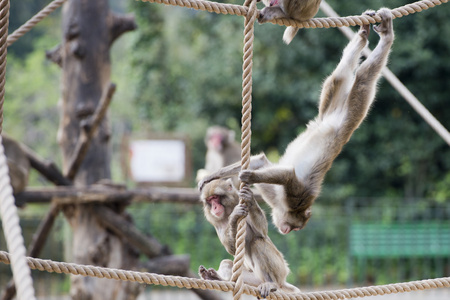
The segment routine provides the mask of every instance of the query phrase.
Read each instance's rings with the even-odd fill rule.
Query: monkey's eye
[[[206,202],[209,203],[214,202],[212,201],[217,202],[218,202],[220,198],[220,196],[218,195],[211,195],[213,196],[208,196],[210,197],[206,198]]]

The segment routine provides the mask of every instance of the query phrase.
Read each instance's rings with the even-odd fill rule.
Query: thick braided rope
[[[17,289],[18,299],[29,300],[35,299],[33,286],[31,276],[31,272],[26,259],[26,251],[17,213],[17,209],[14,203],[14,199],[12,195],[12,190],[8,173],[8,168],[1,136],[0,134],[0,214],[6,240],[11,256],[13,274]]]
[[[242,117],[241,121],[242,125],[241,148],[241,169],[244,170],[248,168],[250,161],[251,127],[252,93],[252,76],[253,54],[254,26],[257,13],[256,0],[246,0],[244,6],[249,8],[249,13],[246,15],[244,23],[244,36],[242,88]],[[243,269],[245,249],[246,218],[241,218],[238,223],[236,239],[236,248],[231,280],[236,283],[233,293],[233,299],[238,300],[243,293],[244,285],[242,273]],[[241,189],[246,185],[241,181],[240,187]],[[240,199],[240,203],[243,203],[243,199]]]
[[[13,253],[12,259],[12,269],[17,288],[18,295],[18,299],[35,299],[30,270],[27,264],[25,256],[26,251],[17,214],[17,209],[14,203],[14,199],[12,195],[12,190],[8,174],[8,169],[1,136],[0,134],[0,214],[9,251]],[[3,107],[5,92],[6,58],[7,52],[7,42],[9,19],[9,0],[2,0],[0,3],[0,133],[2,132],[3,116]]]
[[[28,264],[31,269],[50,272],[94,277],[128,281],[149,284],[191,289],[205,289],[222,291],[227,292],[233,291],[235,285],[233,282],[221,281],[214,281],[176,276],[171,276],[140,272],[130,271],[69,263],[56,262],[49,260],[45,260],[28,257]],[[384,285],[359,288],[292,294],[287,294],[280,292],[272,292],[267,299],[300,300],[330,300],[343,299],[400,293],[423,290],[438,288],[450,288],[450,277],[439,278]],[[0,250],[0,262],[10,265],[10,254]],[[257,288],[245,285],[244,293],[253,296],[257,297]]]
[[[0,3],[0,133],[2,132],[3,118],[3,107],[5,92],[5,80],[6,70],[7,42],[6,44],[8,34],[9,16],[9,6],[10,8],[9,0],[1,0]]]
[[[379,22],[381,19],[378,14],[373,17],[365,15],[352,16],[335,18],[315,18],[302,22],[291,19],[277,19],[270,21],[271,23],[288,26],[294,26],[300,28],[325,28],[349,26],[355,26],[359,25]],[[157,3],[169,5],[179,6],[223,14],[229,14],[241,16],[247,16],[248,8],[244,6],[225,4],[210,1],[200,0],[140,0],[146,2]],[[399,7],[391,10],[394,18],[398,18],[428,9],[447,2],[449,0],[422,0]],[[258,10],[257,16],[259,16],[259,12]]]
[[[7,45],[8,47],[18,40],[18,39],[24,35],[29,31],[38,23],[59,7],[65,2],[68,0],[56,0],[52,2],[30,19],[24,24],[7,37]]]

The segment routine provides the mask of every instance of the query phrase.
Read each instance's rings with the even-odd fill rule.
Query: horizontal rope
[[[205,289],[229,292],[233,291],[235,283],[226,281],[214,281],[176,276],[158,275],[160,274],[130,271],[69,263],[57,262],[27,257],[28,263],[31,269],[43,271],[76,275],[95,277],[136,282],[157,285],[191,289]],[[340,290],[290,294],[279,292],[272,292],[267,299],[316,300],[332,300],[343,299],[399,293],[439,288],[450,288],[450,277],[440,278],[392,284]],[[10,265],[10,255],[6,252],[0,250],[0,262]],[[257,297],[257,289],[248,285],[244,285],[244,293],[253,296]]]
[[[379,22],[382,20],[377,13],[373,18],[366,15],[362,15],[334,18],[315,18],[302,22],[291,19],[276,19],[269,21],[274,24],[288,26],[294,26],[300,28],[325,28],[354,26]],[[246,16],[249,8],[239,5],[227,4],[210,1],[200,0],[140,0],[143,2],[157,3],[175,6],[179,6],[221,14],[228,14],[242,16]],[[448,2],[448,0],[422,0],[399,7],[391,10],[394,18],[398,18],[419,12]],[[257,16],[259,16],[259,12],[258,10]]]

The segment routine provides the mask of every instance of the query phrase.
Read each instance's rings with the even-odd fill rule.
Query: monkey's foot
[[[250,184],[254,183],[253,180],[254,171],[252,170],[242,170],[239,174],[239,179],[244,182]]]
[[[379,25],[375,26],[374,25],[374,30],[381,35],[385,35],[392,34],[393,32],[392,19],[392,15],[390,10],[386,8],[383,8],[378,11],[378,13],[382,19],[381,23]]]
[[[368,38],[370,31],[370,24],[364,24],[360,26],[359,34],[363,37],[366,38]],[[377,13],[373,10],[366,10],[364,13],[364,15],[366,15],[370,17],[374,17],[376,14]]]
[[[277,289],[278,288],[276,284],[272,282],[264,282],[258,286],[258,290],[261,297],[262,298],[267,298],[271,292],[275,292]]]
[[[202,279],[207,280],[218,280],[222,281],[223,280],[213,268],[207,269],[202,265],[199,268],[199,275]]]
[[[258,17],[258,23],[263,23],[268,22],[274,19],[283,18],[288,17],[283,11],[280,6],[276,4],[279,0],[277,0],[271,1],[270,6],[267,6],[262,9]],[[273,2],[273,6],[272,3]]]

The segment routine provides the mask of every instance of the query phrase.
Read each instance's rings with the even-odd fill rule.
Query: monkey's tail
[[[287,44],[291,44],[289,43],[293,40],[299,29],[298,27],[289,26],[285,31],[283,37],[283,41]]]

